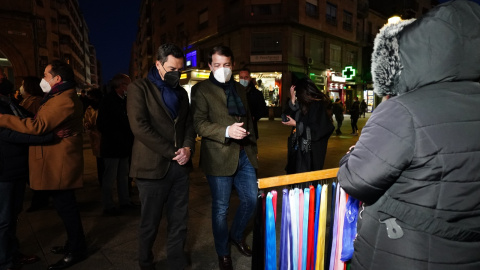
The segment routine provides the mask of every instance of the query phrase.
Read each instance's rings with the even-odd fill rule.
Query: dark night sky
[[[129,0],[125,1],[111,0],[79,0],[79,5],[88,26],[90,41],[96,49],[97,60],[101,61],[103,83],[105,84],[117,73],[123,73],[128,74],[132,45],[135,40],[139,15],[140,0]]]

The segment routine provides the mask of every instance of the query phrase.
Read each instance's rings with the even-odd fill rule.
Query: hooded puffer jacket
[[[368,121],[353,151],[342,159],[338,177],[341,185],[347,193],[365,203],[365,208],[360,214],[354,256],[352,260],[352,269],[387,269],[391,270],[418,269],[480,269],[480,83],[480,5],[473,2],[460,0],[439,5],[421,18],[383,27],[376,38],[372,60],[372,74],[375,92],[381,96],[393,96],[378,106]]]

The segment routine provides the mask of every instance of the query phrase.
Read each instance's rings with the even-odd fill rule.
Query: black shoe
[[[34,263],[40,261],[40,259],[38,256],[34,255],[30,255],[20,254],[14,260],[14,264],[19,265],[33,264]]]
[[[66,247],[64,246],[56,246],[52,247],[50,251],[52,252],[50,253],[57,254],[65,254],[66,252]]]
[[[79,262],[84,260],[87,256],[83,253],[74,254],[72,253],[68,253],[60,260],[56,263],[55,264],[49,265],[48,270],[55,270],[64,269],[69,267]]]
[[[135,209],[139,209],[140,207],[140,206],[132,202],[131,203],[125,204],[120,205],[120,208],[123,209],[127,210],[129,209],[133,210]]]
[[[121,214],[121,211],[118,209],[114,207],[106,209],[103,210],[103,215],[106,216],[117,216]]]
[[[218,256],[219,264],[219,266],[220,270],[233,270],[232,260],[230,255],[225,255],[227,256]]]
[[[248,245],[246,244],[244,240],[238,241],[236,241],[231,238],[228,240],[233,244],[235,245],[239,252],[245,256],[250,257],[252,256],[252,251]]]

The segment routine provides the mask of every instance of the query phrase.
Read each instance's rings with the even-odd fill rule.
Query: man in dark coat
[[[357,122],[359,118],[360,114],[360,104],[358,100],[358,97],[354,97],[354,101],[350,108],[351,123],[352,131],[351,135],[355,135],[354,136],[358,135],[358,131]]]
[[[333,106],[333,113],[335,117],[337,124],[336,135],[342,135],[341,128],[344,118],[344,114],[343,116],[344,110],[344,108],[342,103],[340,99],[338,98],[337,98],[334,103]]]
[[[248,102],[251,112],[255,134],[256,138],[259,139],[258,131],[258,127],[257,123],[259,119],[266,116],[268,112],[268,109],[265,102],[262,92],[256,89],[255,84],[255,79],[250,77],[250,70],[244,67],[239,73],[240,84],[246,87],[247,98]]]
[[[480,103],[480,51],[480,5],[470,1],[452,1],[436,7],[419,19],[404,21],[384,26],[376,37],[372,61],[372,75],[375,94],[390,98],[379,105],[369,119],[353,151],[342,159],[338,178],[343,189],[350,195],[364,202],[365,206],[358,219],[358,235],[354,243],[352,269],[386,269],[393,270],[416,269],[442,269],[469,270],[480,269],[480,137],[480,115],[477,110]]]
[[[169,269],[185,269],[188,263],[184,248],[187,230],[189,182],[188,177],[192,166],[191,157],[195,144],[195,136],[187,92],[179,84],[180,72],[184,64],[184,57],[182,49],[172,43],[159,46],[156,64],[151,68],[147,78],[137,80],[130,85],[127,106],[129,119],[135,138],[133,148],[130,176],[135,178],[138,187],[141,204],[141,216],[139,232],[139,264],[142,270],[149,270],[154,269],[154,256],[152,250],[157,234],[164,206],[166,206],[168,224],[167,257]]]
[[[127,87],[131,81],[127,75],[123,74],[116,74],[111,81],[112,89],[102,101],[99,108],[97,120],[97,127],[101,134],[100,155],[104,161],[104,175],[102,181],[102,196],[104,215],[116,215],[120,212],[115,206],[112,195],[114,182],[117,181],[118,200],[121,208],[133,207],[130,201],[128,184],[129,162],[133,140],[133,135],[128,121],[126,105],[126,99]]]

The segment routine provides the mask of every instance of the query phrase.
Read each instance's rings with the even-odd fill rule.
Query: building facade
[[[210,72],[208,66],[208,53],[215,45],[225,45],[231,48],[235,56],[234,76],[243,67],[250,69],[253,77],[262,82],[259,88],[263,92],[266,102],[271,108],[271,116],[279,116],[288,99],[290,86],[299,78],[306,76],[311,78],[319,88],[333,99],[340,98],[348,107],[355,95],[362,99],[372,79],[369,75],[371,50],[374,36],[387,20],[388,16],[370,8],[368,0],[218,0],[204,1],[182,0],[171,1],[153,0],[142,0],[137,38],[132,50],[131,75],[134,79],[145,77],[149,69],[154,63],[158,46],[169,41],[183,47],[186,57],[186,68],[182,76],[182,85],[189,91],[194,84],[207,78]],[[424,5],[417,5],[417,9],[424,10]]]
[[[27,1],[2,1],[0,8],[0,66],[6,73],[17,89],[21,85],[22,77],[31,76],[43,77],[44,69],[49,62],[56,59],[64,60],[73,67],[79,90],[100,85],[99,77],[97,71],[95,51],[88,38],[88,28],[80,11],[77,0],[29,0]]]

